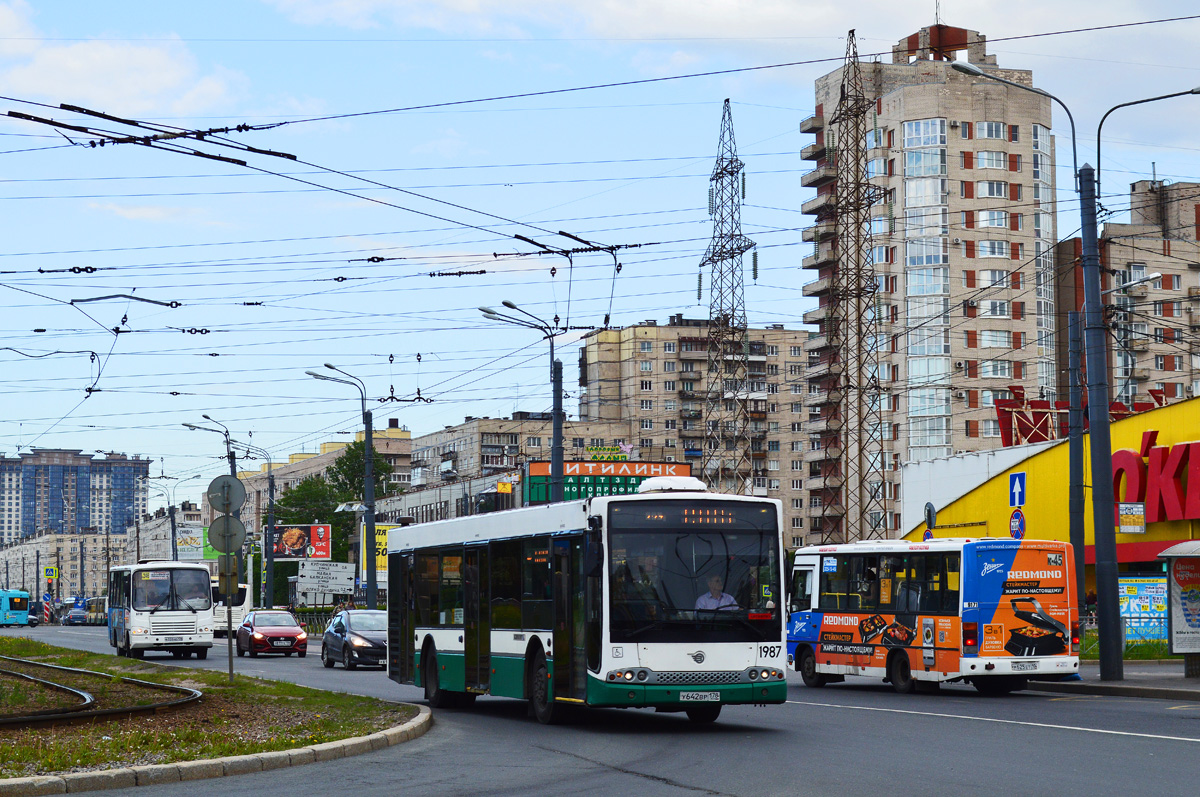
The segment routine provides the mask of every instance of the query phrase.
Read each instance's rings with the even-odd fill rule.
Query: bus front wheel
[[[893,654],[888,666],[888,676],[894,690],[901,694],[911,694],[915,689],[915,682],[912,676],[910,663],[906,651],[901,650]]]
[[[207,659],[209,648],[200,647],[195,650],[197,660],[203,660]]]
[[[544,652],[539,649],[534,656],[531,669],[529,691],[531,705],[535,718],[542,724],[550,725],[560,722],[562,717],[562,708],[555,704],[550,694],[550,688],[549,671]]]
[[[722,705],[711,705],[699,706],[686,709],[686,714],[691,722],[698,723],[711,723],[717,720],[721,712]]]
[[[422,657],[425,663],[424,680],[426,700],[431,708],[450,708],[454,702],[452,693],[440,687],[439,671],[436,651],[429,649],[428,653]]]
[[[810,648],[804,647],[801,652],[797,666],[801,676],[802,680],[806,687],[815,688],[824,687],[828,681],[826,676],[817,672],[817,663],[813,652]]]

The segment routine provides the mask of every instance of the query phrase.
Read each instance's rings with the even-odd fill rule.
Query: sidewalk
[[[1101,681],[1098,662],[1092,661],[1082,661],[1080,669],[1081,681],[1062,681],[1056,682],[1030,681],[1028,689],[1032,691],[1118,696],[1189,701],[1200,701],[1200,679],[1189,679],[1184,677],[1184,664],[1182,660],[1163,659],[1146,661],[1130,660],[1124,662],[1124,681]]]

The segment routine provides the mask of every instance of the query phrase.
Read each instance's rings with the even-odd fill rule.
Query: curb
[[[1125,684],[1097,684],[1082,682],[1053,682],[1031,681],[1024,691],[1050,692],[1154,699],[1193,701],[1200,701],[1200,689],[1185,689],[1166,687],[1138,686]]]
[[[416,705],[418,715],[406,723],[373,734],[294,749],[220,758],[73,773],[58,775],[0,779],[0,797],[29,797],[142,786],[149,786],[266,771],[353,756],[378,750],[413,740],[425,734],[432,724],[432,715],[428,706]]]

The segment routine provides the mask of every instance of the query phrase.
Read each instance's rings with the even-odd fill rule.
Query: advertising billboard
[[[1168,574],[1170,631],[1170,653],[1175,654],[1200,653],[1200,558],[1192,557],[1182,557],[1169,560],[1170,569]]]
[[[329,560],[331,555],[331,527],[327,525],[276,525],[274,539],[274,561],[296,561],[310,559]],[[264,537],[268,531],[264,528]]]
[[[204,557],[204,549],[207,544],[207,528],[198,524],[181,524],[177,527],[176,540],[179,561],[201,561]]]
[[[1119,578],[1119,609],[1126,628],[1126,640],[1131,643],[1143,641],[1167,641],[1167,577],[1151,575],[1143,576],[1121,574]]]
[[[376,578],[377,588],[386,589],[387,579],[387,537],[388,531],[399,526],[394,524],[385,524],[375,523],[375,532]],[[365,522],[360,527],[360,545],[359,549],[364,554],[360,556],[359,577],[364,588],[367,581],[366,564],[370,549],[366,542]]]

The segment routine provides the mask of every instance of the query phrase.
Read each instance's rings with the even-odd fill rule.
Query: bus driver
[[[735,610],[739,608],[735,599],[730,594],[722,592],[723,582],[721,575],[712,575],[707,582],[709,591],[700,595],[697,599],[695,605],[695,610]]]

